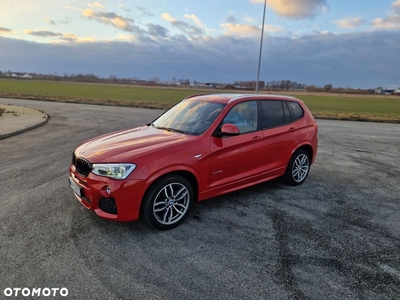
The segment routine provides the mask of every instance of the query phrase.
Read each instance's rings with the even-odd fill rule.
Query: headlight
[[[134,164],[126,164],[122,163],[120,164],[93,164],[92,167],[92,172],[97,175],[102,176],[103,176],[115,179],[126,179],[136,167],[136,165]]]

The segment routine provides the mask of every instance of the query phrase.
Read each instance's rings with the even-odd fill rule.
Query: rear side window
[[[301,106],[296,102],[294,102],[288,101],[287,104],[288,106],[294,121],[295,121],[303,117],[304,113],[304,112]]]
[[[284,125],[292,122],[292,118],[288,108],[284,102],[277,100],[265,100],[261,102],[262,112],[263,116],[262,121],[262,127],[263,129],[276,127]]]
[[[284,112],[285,124],[289,124],[289,123],[293,122],[293,120],[290,112],[286,101],[283,101],[282,103]]]

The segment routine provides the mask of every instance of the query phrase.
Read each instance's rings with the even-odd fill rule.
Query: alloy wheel
[[[171,225],[179,221],[186,213],[189,208],[190,202],[190,194],[186,186],[177,182],[173,182],[175,183],[170,183],[164,186],[158,193],[153,204],[153,212],[154,216],[158,222],[164,225]]]

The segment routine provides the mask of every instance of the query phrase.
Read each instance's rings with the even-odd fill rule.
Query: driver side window
[[[257,106],[257,101],[249,101],[247,102],[243,102],[238,104],[231,109],[224,119],[223,124],[231,124],[236,125],[239,129],[241,134],[252,132],[257,130],[258,119]]]

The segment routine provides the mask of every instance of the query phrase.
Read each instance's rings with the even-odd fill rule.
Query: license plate
[[[80,197],[82,197],[81,190],[81,189],[70,176],[69,179],[69,183],[70,187],[74,192],[76,194]]]

